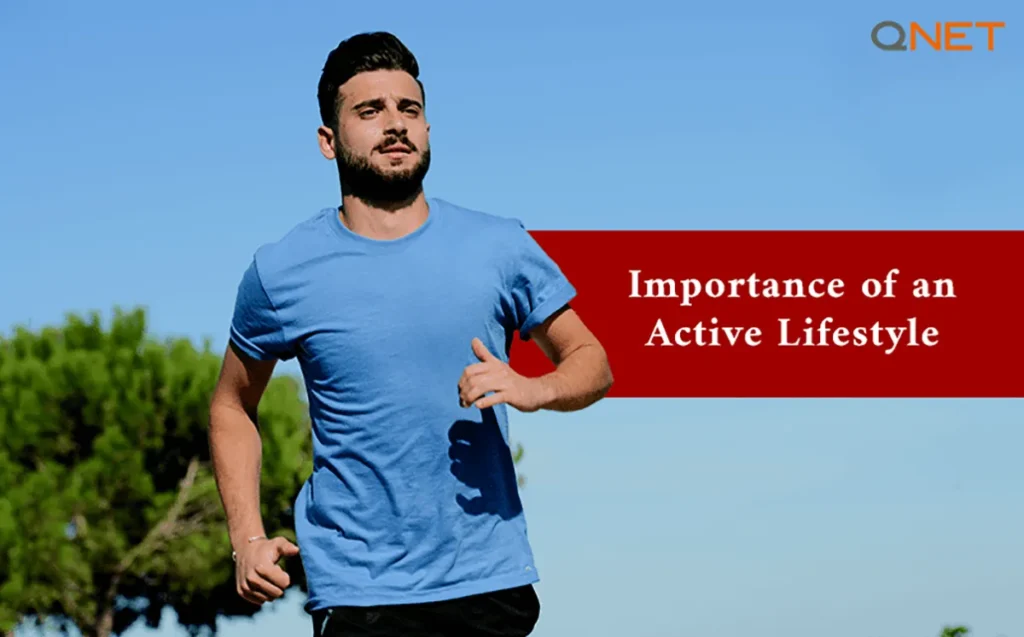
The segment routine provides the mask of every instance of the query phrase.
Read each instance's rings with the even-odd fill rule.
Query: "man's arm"
[[[492,354],[478,337],[472,340],[472,348],[480,362],[467,366],[458,382],[460,405],[484,409],[500,403],[506,403],[521,411],[530,412],[542,409],[557,411],[576,411],[591,405],[606,395],[612,384],[613,378],[604,348],[573,310],[566,306],[529,331],[529,335],[556,366],[555,370],[543,376],[530,378],[518,374],[509,365]]]
[[[282,323],[268,294],[254,258],[245,272],[239,285],[230,328],[230,341],[210,406],[210,443],[213,471],[226,516],[230,543],[235,552],[236,591],[245,599],[257,605],[279,598],[290,583],[289,575],[276,562],[282,557],[298,554],[298,547],[283,537],[249,542],[250,538],[266,535],[261,515],[260,492],[262,441],[258,428],[257,409],[278,360],[287,360],[293,356],[293,350],[285,335]]]
[[[557,411],[575,411],[587,407],[606,395],[612,384],[613,378],[604,348],[569,304],[577,291],[557,266],[521,222],[509,226],[510,234],[501,246],[506,255],[502,268],[504,290],[503,309],[507,308],[507,325],[514,325],[521,337],[534,341],[555,365],[555,371],[537,378],[525,378],[490,352],[479,338],[472,339],[472,350],[480,362],[466,366],[458,384],[460,405],[484,409],[502,402],[526,413],[542,409]]]
[[[226,515],[230,540],[233,550],[241,551],[250,537],[265,535],[260,509],[259,493],[262,447],[256,416],[258,405],[276,364],[275,360],[259,361],[242,354],[232,343],[227,349],[220,375],[210,404],[210,441],[213,470]]]
[[[538,385],[539,409],[570,412],[585,408],[605,397],[613,382],[613,377],[605,350],[599,341],[574,310],[567,306],[530,331],[530,337],[556,367],[554,371],[532,380]]]

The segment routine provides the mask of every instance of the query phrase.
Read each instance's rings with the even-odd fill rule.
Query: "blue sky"
[[[338,199],[335,171],[316,149],[316,84],[324,56],[341,39],[359,31],[387,29],[402,37],[422,62],[435,160],[427,184],[430,194],[499,214],[518,216],[532,229],[841,228],[1024,228],[1024,87],[1020,3],[1000,2],[712,3],[438,3],[246,2],[38,2],[0,6],[0,161],[0,329],[58,322],[66,312],[145,305],[155,333],[185,335],[224,347],[235,287],[255,248]],[[608,400],[580,414],[513,414],[513,435],[527,447],[525,504],[542,580],[543,615],[535,635],[645,636],[784,634],[790,637],[903,637],[935,634],[944,622],[966,622],[985,637],[1023,635],[1024,550],[1022,401]],[[868,39],[872,24],[882,20],[1006,20],[993,51],[882,53]],[[311,629],[294,595],[263,611],[256,621],[225,621],[222,635],[262,637]],[[158,632],[134,627],[129,637],[179,637],[170,617]]]

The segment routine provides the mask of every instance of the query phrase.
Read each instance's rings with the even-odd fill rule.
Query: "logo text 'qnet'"
[[[1006,23],[1002,21],[982,21],[976,22],[960,21],[936,22],[932,25],[913,21],[906,27],[895,21],[888,20],[877,23],[871,31],[871,39],[875,46],[885,51],[915,51],[921,48],[929,47],[937,51],[970,51],[983,46],[992,52],[995,48],[995,30],[1005,28]]]

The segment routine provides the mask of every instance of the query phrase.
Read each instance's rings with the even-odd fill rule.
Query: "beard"
[[[384,172],[371,164],[367,158],[356,155],[336,141],[335,146],[339,175],[344,193],[365,201],[385,204],[405,202],[414,198],[422,191],[422,184],[430,166],[430,148],[424,149],[417,164],[403,170]],[[405,137],[385,139],[377,148],[384,148],[395,143],[402,143],[414,151],[416,147]]]

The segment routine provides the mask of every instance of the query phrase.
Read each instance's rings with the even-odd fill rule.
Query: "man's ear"
[[[317,129],[318,143],[322,155],[329,160],[333,160],[336,158],[335,149],[335,137],[334,132],[329,126],[321,126]]]

